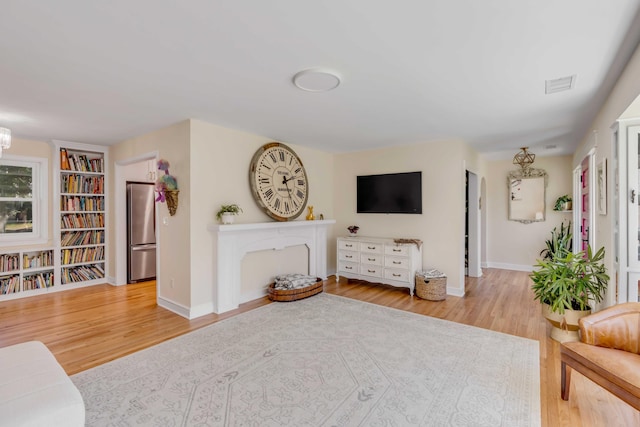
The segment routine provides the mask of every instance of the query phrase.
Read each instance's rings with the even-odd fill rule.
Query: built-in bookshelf
[[[33,248],[9,248],[5,251],[0,251],[0,301],[96,284],[106,283],[107,262],[106,209],[107,177],[106,171],[108,148],[104,147],[72,142],[52,141],[54,163],[53,178],[54,196],[53,194],[54,218],[53,247]]]
[[[58,157],[56,172],[58,179],[58,191],[56,195],[58,199],[58,221],[56,235],[59,239],[60,255],[60,276],[57,283],[63,287],[74,285],[85,285],[97,283],[104,283],[106,270],[106,222],[105,218],[106,206],[105,196],[107,151],[105,147],[69,142],[53,141]]]
[[[51,248],[42,249],[10,252],[0,254],[0,297],[3,299],[17,298],[42,292],[54,286],[55,282],[55,250]]]

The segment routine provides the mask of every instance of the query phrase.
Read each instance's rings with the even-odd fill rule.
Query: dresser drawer
[[[370,265],[360,265],[360,274],[366,276],[377,277],[381,278],[384,277],[383,274],[383,270],[384,270],[382,266]]]
[[[384,272],[384,276],[386,279],[405,282],[409,282],[410,278],[410,272],[407,270],[385,269]]]
[[[359,245],[360,243],[356,241],[343,240],[339,240],[338,243],[338,248],[341,250],[359,251]]]
[[[359,253],[357,252],[345,251],[341,250],[340,252],[339,250],[339,260],[342,261],[356,262],[357,263],[359,259]]]
[[[342,272],[350,273],[355,274],[359,274],[359,265],[358,263],[346,262],[340,262],[339,265],[339,271]]]
[[[382,266],[384,257],[381,255],[374,254],[370,253],[364,253],[360,254],[360,262],[364,264],[377,265]]]
[[[383,254],[383,251],[384,245],[379,243],[363,242],[361,243],[360,244],[360,251],[363,252],[372,253]]]
[[[403,256],[409,256],[410,252],[410,247],[406,245],[385,245],[385,246],[384,250],[386,255]]]
[[[385,257],[385,261],[384,263],[385,267],[389,268],[400,269],[409,269],[410,265],[410,261],[409,258],[386,256]]]

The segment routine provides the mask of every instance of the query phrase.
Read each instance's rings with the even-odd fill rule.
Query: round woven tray
[[[323,291],[323,282],[321,278],[317,278],[316,282],[305,287],[288,290],[283,290],[275,289],[275,283],[271,283],[268,288],[268,297],[273,301],[294,301],[318,294]]]
[[[417,296],[423,299],[434,301],[440,301],[446,299],[446,277],[436,278],[426,278],[422,276],[416,276],[415,292]]]

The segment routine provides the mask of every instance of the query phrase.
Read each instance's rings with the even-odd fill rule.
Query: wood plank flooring
[[[0,347],[30,340],[40,340],[47,345],[70,375],[120,357],[237,314],[271,302],[264,298],[244,304],[237,310],[221,315],[212,314],[190,321],[155,305],[155,281],[119,287],[102,285],[16,300],[0,302]],[[483,278],[467,278],[467,294],[463,298],[448,296],[445,301],[433,302],[409,296],[407,290],[383,285],[375,285],[364,282],[329,279],[325,282],[325,291],[329,293],[537,340],[540,344],[540,368],[542,425],[548,427],[563,426],[640,426],[640,413],[577,373],[572,376],[571,401],[565,402],[560,399],[559,344],[548,338],[548,327],[540,312],[540,305],[534,301],[527,273],[485,268]]]

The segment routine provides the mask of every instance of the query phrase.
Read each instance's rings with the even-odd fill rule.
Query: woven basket
[[[440,301],[446,299],[446,277],[432,278],[426,278],[422,276],[416,275],[415,293],[420,298],[433,301]]]
[[[275,289],[275,283],[271,283],[268,288],[268,296],[270,300],[283,302],[290,301],[294,301],[315,295],[323,291],[323,282],[321,278],[317,278],[316,282],[305,287],[288,290],[283,290]]]

